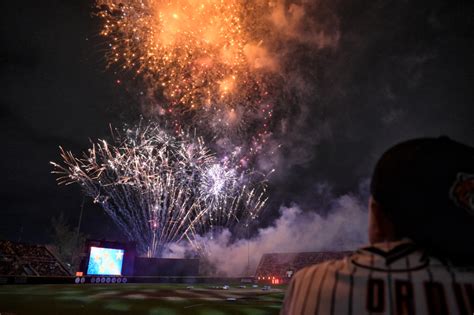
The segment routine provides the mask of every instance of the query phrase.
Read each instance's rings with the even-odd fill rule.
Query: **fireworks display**
[[[211,129],[213,134],[245,133],[251,131],[250,137],[259,141],[267,135],[274,107],[268,96],[277,64],[265,47],[265,28],[262,21],[267,19],[260,13],[268,9],[269,3],[234,0],[173,0],[97,0],[98,14],[103,20],[104,24],[101,34],[107,38],[108,42],[107,58],[111,65],[144,79],[154,104],[154,111],[171,118],[178,128],[182,125],[183,117],[191,117],[188,121],[202,129]]]
[[[232,157],[220,160],[209,152],[202,139],[183,132],[179,134],[170,134],[153,122],[136,127],[113,132],[113,144],[100,139],[80,158],[61,148],[62,164],[52,163],[60,184],[79,183],[85,194],[91,197],[102,206],[105,211],[129,238],[137,242],[138,250],[150,257],[159,256],[166,244],[187,239],[198,250],[203,250],[206,244],[199,244],[196,240],[196,235],[202,235],[221,227],[229,227],[240,222],[248,223],[255,219],[265,204],[265,185],[261,176],[250,171],[239,171],[233,164]]]
[[[266,202],[264,176],[258,178],[249,163],[271,134],[274,106],[269,90],[275,90],[278,64],[266,48],[265,39],[269,39],[265,15],[274,2],[228,0],[96,0],[97,14],[103,22],[101,33],[107,40],[106,58],[118,77],[123,73],[139,79],[140,89],[146,98],[149,115],[154,121],[165,121],[171,133],[159,127],[156,122],[114,134],[114,143],[99,141],[81,158],[61,149],[63,165],[53,164],[62,184],[79,183],[86,194],[102,205],[105,211],[130,238],[139,244],[139,250],[150,256],[159,256],[166,244],[187,239],[199,250],[204,246],[197,243],[197,236],[243,221],[248,227],[249,220],[254,220]],[[191,136],[182,130],[194,128],[212,142],[204,143],[203,137]],[[208,146],[213,147],[215,155],[210,153]]]

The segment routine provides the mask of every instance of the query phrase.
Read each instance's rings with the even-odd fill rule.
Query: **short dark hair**
[[[371,192],[374,199],[394,225],[399,236],[408,237],[440,258],[446,258],[458,264],[474,263],[474,148],[452,140],[447,137],[414,139],[397,144],[385,152],[375,166],[371,182]]]

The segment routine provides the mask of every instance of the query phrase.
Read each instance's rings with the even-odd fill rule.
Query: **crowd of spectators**
[[[311,265],[334,259],[340,259],[351,254],[348,250],[343,252],[314,252],[292,253],[268,253],[263,255],[257,268],[256,273],[256,277],[265,278],[270,277],[285,278],[303,268]]]
[[[49,250],[46,246],[40,245],[34,245],[22,243],[18,243],[5,240],[0,240],[0,275],[29,276],[70,276],[69,272]]]

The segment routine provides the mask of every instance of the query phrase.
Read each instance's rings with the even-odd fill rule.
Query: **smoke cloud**
[[[255,236],[248,239],[235,239],[229,230],[224,230],[216,236],[212,237],[208,236],[203,237],[199,240],[207,245],[208,253],[205,262],[212,266],[207,272],[216,275],[234,276],[253,275],[262,255],[268,253],[353,250],[367,242],[367,232],[368,226],[366,201],[357,195],[348,194],[340,196],[332,201],[325,210],[313,209],[317,211],[304,211],[296,204],[289,206],[282,206],[279,210],[280,216],[268,227],[260,228]],[[188,244],[170,244],[165,257],[174,258],[182,258],[192,249]],[[325,215],[317,214],[324,212],[328,213]]]
[[[332,48],[336,48],[340,37],[339,24],[339,20],[335,14],[329,11],[320,3],[314,3],[314,1],[301,1],[298,3],[287,3],[281,0],[275,4],[271,13],[269,19],[281,38],[287,40],[291,40],[314,46],[319,49],[328,47]],[[320,12],[319,18],[315,19],[311,16],[316,11]]]

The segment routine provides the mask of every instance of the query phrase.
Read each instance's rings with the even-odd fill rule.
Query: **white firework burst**
[[[206,246],[198,242],[196,236],[211,232],[214,227],[230,227],[235,224],[255,219],[266,203],[264,179],[256,180],[253,171],[240,171],[228,160],[221,161],[211,153],[204,143],[203,139],[184,132],[172,135],[156,123],[151,122],[146,124],[141,123],[136,127],[113,132],[113,141],[98,140],[81,158],[61,148],[62,164],[51,162],[54,167],[53,173],[58,174],[58,183],[66,185],[76,183],[82,187],[84,193],[102,206],[104,210],[130,239],[137,242],[138,250],[150,257],[160,256],[167,243],[188,240],[199,252]]]

